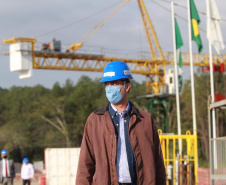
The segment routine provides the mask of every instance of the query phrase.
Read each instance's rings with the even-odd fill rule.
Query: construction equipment
[[[30,77],[32,73],[32,69],[66,70],[85,71],[102,72],[106,64],[112,61],[119,60],[126,62],[131,70],[132,74],[140,74],[146,76],[146,94],[155,93],[161,93],[165,89],[166,81],[164,78],[166,74],[166,65],[174,65],[173,58],[173,53],[166,53],[161,60],[156,58],[152,59],[133,59],[125,58],[107,57],[103,55],[64,52],[48,51],[49,50],[39,51],[35,50],[35,43],[36,39],[32,38],[13,38],[8,40],[4,39],[4,43],[10,43],[10,71],[20,71],[21,73],[20,78]],[[209,63],[208,54],[194,54],[193,57],[194,66],[208,67]],[[226,66],[226,55],[213,55],[213,64],[220,67],[223,62]],[[190,65],[189,60],[189,53],[182,53],[182,61],[183,65]],[[30,74],[30,76],[22,75],[25,73]]]
[[[168,119],[168,102],[167,97],[171,94],[175,94],[174,84],[172,84],[174,75],[173,70],[170,70],[168,74],[166,72],[166,65],[174,65],[174,55],[170,52],[163,54],[154,29],[144,4],[143,0],[138,0],[138,3],[144,25],[150,51],[151,55],[151,58],[135,59],[125,58],[109,57],[102,54],[91,54],[83,53],[79,50],[87,40],[111,18],[120,8],[130,0],[127,0],[121,4],[119,8],[114,11],[105,19],[101,23],[97,25],[89,32],[82,37],[77,43],[73,44],[64,52],[61,51],[61,42],[54,40],[42,46],[42,50],[36,50],[36,38],[19,38],[5,39],[4,43],[10,43],[10,71],[20,71],[20,78],[24,78],[31,77],[33,69],[64,70],[85,71],[102,72],[107,64],[112,61],[121,60],[127,63],[130,69],[133,74],[140,74],[146,76],[146,94],[155,94],[151,96],[144,96],[149,99],[148,101],[148,109],[154,116],[154,112],[159,111],[163,116],[160,121],[160,124],[164,131],[168,133],[168,129],[167,125]],[[167,169],[167,184],[179,184],[179,182],[186,181],[187,184],[192,181],[197,184],[197,135],[191,135],[189,131],[184,135],[179,136],[175,135],[163,134],[159,130],[159,135],[162,148],[165,165]],[[209,64],[209,54],[193,54],[193,65],[203,67],[204,70],[208,70]],[[226,68],[226,55],[213,55],[213,65],[223,73]],[[182,53],[182,66],[190,65],[189,57],[189,53]],[[181,139],[181,154],[178,155],[177,149],[180,148],[179,144]],[[185,159],[182,154],[187,154]]]
[[[102,72],[107,64],[112,61],[119,60],[126,62],[133,74],[140,74],[146,76],[146,94],[155,94],[158,98],[147,96],[144,98],[155,98],[150,100],[149,105],[150,105],[149,110],[150,112],[154,106],[162,106],[160,111],[164,114],[166,119],[162,122],[168,122],[167,109],[168,103],[166,97],[170,94],[176,94],[170,84],[173,80],[166,79],[166,65],[174,65],[174,55],[170,52],[163,54],[154,29],[144,4],[143,0],[138,0],[138,3],[144,25],[151,56],[151,58],[138,59],[110,57],[100,54],[91,54],[83,53],[79,50],[87,40],[111,18],[117,10],[111,13],[107,19],[104,19],[102,23],[94,27],[94,31],[88,32],[88,34],[76,43],[71,45],[65,52],[61,52],[61,50],[51,50],[45,49],[37,51],[35,48],[36,39],[32,38],[19,38],[5,39],[4,43],[10,43],[10,71],[20,71],[20,78],[31,77],[33,68],[34,69],[65,70]],[[189,133],[180,136],[163,134],[159,133],[160,139],[163,151],[164,159],[166,167],[171,169],[173,169],[173,176],[167,175],[175,182],[176,177],[178,182],[180,178],[175,176],[181,171],[177,167],[177,165],[181,165],[187,162],[185,169],[185,179],[188,183],[192,176],[196,185],[197,183],[197,136]],[[205,68],[209,67],[209,54],[193,54],[193,65]],[[220,67],[222,72],[222,66],[226,66],[226,55],[213,55],[213,64],[218,68]],[[182,155],[177,156],[176,150],[178,147],[178,140],[181,140],[185,142],[187,158],[182,158]],[[189,53],[182,53],[182,65],[190,65]],[[192,164],[194,168],[194,173],[190,173]],[[164,125],[164,131],[168,132],[167,125]],[[126,0],[120,7],[124,5],[129,0]],[[159,99],[161,93],[163,97]],[[169,158],[172,154],[173,158]],[[172,168],[168,165],[173,165]]]
[[[168,125],[169,119],[169,113],[168,109],[169,105],[169,101],[168,99],[169,95],[159,94],[153,94],[147,98],[147,106],[148,110],[154,118],[156,123],[157,127],[162,129],[164,133],[168,133],[169,131],[169,123]]]
[[[197,184],[197,169],[198,165],[197,160],[197,136],[195,135],[191,135],[190,131],[187,131],[185,135],[178,135],[163,133],[162,134],[162,130],[159,129],[158,131],[164,160],[167,172],[167,185],[172,184]],[[181,140],[181,146],[179,146],[179,140]],[[181,148],[181,152],[179,154],[179,148]]]
[[[106,64],[109,62],[117,60],[121,60],[127,63],[133,74],[140,74],[146,76],[146,94],[155,93],[162,93],[165,89],[166,81],[165,77],[166,73],[166,65],[174,65],[173,53],[169,53],[163,54],[157,36],[146,9],[143,0],[138,0],[138,3],[143,21],[151,55],[151,59],[135,59],[123,58],[109,57],[99,54],[95,55],[78,53],[79,50],[87,40],[109,20],[120,8],[126,4],[130,0],[125,0],[117,9],[112,12],[89,32],[82,37],[77,43],[71,45],[66,52],[60,52],[60,48],[56,53],[56,49],[39,51],[35,50],[35,43],[36,39],[28,38],[19,38],[5,39],[3,43],[10,43],[11,45],[18,44],[16,48],[10,50],[10,71],[21,71],[20,79],[32,76],[32,69],[68,70],[91,71],[102,72]],[[194,66],[209,67],[209,59],[208,54],[193,54],[193,62]],[[223,66],[222,64],[226,65],[226,55],[213,55],[213,64],[217,67]],[[183,65],[190,65],[189,58],[189,53],[183,53],[182,55]],[[21,61],[15,60],[15,57],[11,57],[12,56],[21,56]],[[32,66],[27,60],[31,58],[32,56]],[[28,48],[24,48],[25,44]],[[19,67],[13,67],[20,65]]]

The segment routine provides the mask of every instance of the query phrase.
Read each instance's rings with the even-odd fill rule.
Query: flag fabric
[[[174,18],[175,22],[175,33],[176,45],[177,61],[179,62],[179,66],[181,69],[182,65],[181,52],[181,46],[183,46],[183,42],[179,28],[176,18]]]
[[[177,60],[179,64],[179,68],[178,83],[179,92],[182,92],[183,83],[182,74],[183,73],[182,68],[181,50],[182,45],[183,47],[183,42],[179,28],[176,18],[174,18],[175,26],[175,38],[176,48]]]
[[[203,48],[203,47],[199,31],[199,27],[198,26],[200,22],[200,20],[197,9],[196,8],[195,4],[193,0],[190,0],[190,12],[191,24],[191,28],[192,40],[195,41],[198,47],[198,50],[200,54],[201,52]]]
[[[214,47],[218,54],[220,54],[220,50],[223,50],[225,46],[223,40],[220,25],[220,17],[219,13],[215,0],[209,0],[209,15],[210,19],[209,20],[207,16],[207,37],[209,41]]]

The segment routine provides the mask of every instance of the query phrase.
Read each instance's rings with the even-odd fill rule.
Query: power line
[[[62,26],[53,30],[46,32],[43,33],[36,36],[35,36],[36,38],[39,37],[55,32],[59,31],[60,30],[64,29],[71,26],[83,21],[89,18],[99,14],[109,9],[113,6],[114,6],[119,3],[121,2],[121,0],[117,2],[112,4],[112,5],[109,6],[93,14],[89,15],[86,17],[71,23],[64,26]]]
[[[153,0],[151,0],[152,2],[156,4],[170,13],[171,13],[171,10],[168,8],[167,8]],[[181,16],[175,13],[175,15],[184,21],[187,22],[187,20]],[[169,2],[165,0],[161,0],[167,2],[167,3]],[[176,5],[175,2],[174,4]]]
[[[187,7],[179,4],[178,3],[174,3],[175,6],[178,6],[182,8],[187,9]],[[206,13],[204,12],[198,11],[198,13],[199,13],[206,16]],[[171,2],[167,0],[160,0],[162,1],[170,4]],[[221,17],[221,21],[225,21],[226,23],[226,19],[222,18]],[[153,1],[154,3],[154,0],[150,0]],[[166,9],[165,6],[164,9]],[[156,1],[155,3],[157,4]]]
[[[151,0],[151,1],[162,8],[171,13],[171,9],[167,8],[162,5],[158,3],[154,0]],[[188,22],[187,19],[186,19],[179,15],[175,13],[174,14],[175,16],[181,19],[186,22]],[[179,6],[183,8],[186,8],[187,9],[185,6],[179,5],[175,3],[174,4],[174,5]],[[206,30],[203,29],[199,27],[200,30],[206,33]],[[166,0],[161,0],[168,3],[170,3],[170,2]]]
[[[167,11],[171,13],[171,10],[170,9],[165,7],[153,0],[151,0],[151,1]],[[179,16],[179,15],[175,13],[175,16],[179,17],[179,18],[188,23],[187,19],[186,19],[181,16]],[[178,6],[186,9],[188,8],[182,5],[180,5],[176,3],[173,4],[176,6]],[[199,27],[199,29],[205,33],[206,33],[206,30],[202,28]],[[201,14],[206,16],[206,13],[204,12],[198,12]],[[160,0],[165,2],[168,3],[172,3],[166,0]],[[221,21],[226,21],[226,19],[221,19]],[[224,42],[225,43],[226,45],[226,42]]]
[[[86,17],[71,23],[64,26],[62,26],[53,30],[45,32],[34,37],[37,37],[35,38],[39,37],[61,30],[76,24],[85,20],[89,18],[99,14],[109,9],[113,6],[114,6],[122,1],[117,1],[119,2],[114,3],[111,5],[97,12]],[[170,12],[172,11],[168,8],[167,8],[153,0],[150,0],[162,8],[169,12]],[[182,8],[187,9],[187,7],[179,4],[178,3],[174,3],[175,6],[178,6]],[[188,22],[187,21],[187,20],[181,16],[175,13],[175,15],[184,21]],[[167,0],[160,0],[166,3],[169,3],[170,5],[171,2]],[[197,11],[201,14],[206,16],[206,13],[204,12]],[[226,19],[221,19],[221,21],[225,21],[226,23]],[[199,29],[203,31],[206,32],[204,29],[201,28]]]

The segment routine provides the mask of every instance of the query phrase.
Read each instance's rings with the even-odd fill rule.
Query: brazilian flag
[[[201,52],[203,48],[203,47],[199,31],[199,27],[198,26],[200,22],[200,20],[197,9],[196,8],[195,4],[193,0],[190,0],[190,8],[191,24],[191,28],[192,40],[195,41],[198,47],[198,50],[200,54]]]

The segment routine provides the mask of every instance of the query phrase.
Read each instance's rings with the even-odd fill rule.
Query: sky
[[[0,47],[1,54],[0,57],[0,88],[9,88],[13,86],[34,86],[39,84],[47,88],[51,88],[57,81],[63,86],[68,78],[75,84],[83,74],[93,79],[97,78],[101,78],[101,73],[94,72],[43,70],[35,69],[31,78],[25,79],[19,79],[19,72],[10,72],[9,67],[9,56],[2,54],[9,49],[9,45],[3,43],[4,38],[9,39],[13,37],[28,37],[37,39],[37,49],[43,43],[47,43],[54,38],[61,41],[63,49],[68,47],[74,43],[97,24],[124,1],[96,0],[94,1],[88,0],[21,0],[0,0]],[[99,51],[108,51],[112,56],[119,55],[127,55],[136,56],[139,51],[149,52],[143,25],[137,1],[131,0],[120,9],[102,28],[85,43],[82,49],[88,52]],[[148,13],[153,25],[163,52],[173,52],[172,23],[170,10],[171,6],[169,0],[144,0]],[[187,6],[187,0],[175,0],[175,2],[182,6],[175,6],[175,13],[181,16],[177,19],[184,43],[182,48],[182,52],[188,52],[188,47],[189,43],[188,39]],[[221,26],[224,42],[226,39],[226,0],[216,0],[217,5],[222,19]],[[206,37],[206,16],[199,13],[201,21],[199,26],[202,30],[200,32],[204,48],[203,53],[208,53],[208,43]],[[206,0],[195,0],[196,6],[199,12],[206,12]],[[134,79],[139,82],[146,81],[145,76],[141,75],[134,75]],[[189,78],[189,67],[184,67],[184,75]],[[193,42],[193,52],[197,54],[197,47]],[[226,48],[221,52],[226,55]]]

